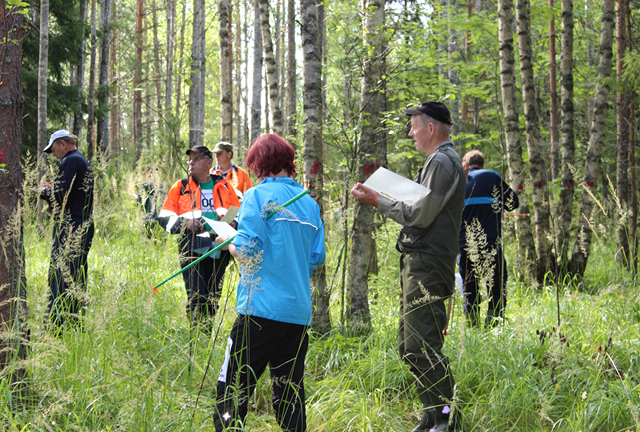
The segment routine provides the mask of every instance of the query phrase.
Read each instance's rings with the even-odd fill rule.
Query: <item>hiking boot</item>
[[[435,421],[434,417],[435,413],[435,408],[424,408],[422,416],[420,422],[412,432],[427,432],[435,426]]]

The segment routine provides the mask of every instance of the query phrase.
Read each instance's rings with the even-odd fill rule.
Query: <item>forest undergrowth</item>
[[[47,276],[51,235],[39,236],[31,209],[25,212],[25,241],[28,287],[30,346],[27,362],[28,386],[22,397],[8,391],[6,380],[0,381],[0,429],[10,431],[213,431],[212,413],[216,383],[235,310],[235,287],[239,279],[235,263],[229,267],[215,324],[211,333],[190,326],[185,313],[186,298],[182,278],[178,276],[154,293],[150,288],[178,269],[176,239],[159,230],[147,238],[142,229],[141,211],[129,196],[141,182],[120,173],[120,179],[99,179],[96,190],[96,234],[89,259],[89,306],[83,331],[67,331],[57,338],[42,328],[48,300]],[[570,285],[559,287],[559,326],[555,283],[536,290],[513,276],[514,240],[506,239],[509,268],[507,319],[493,330],[466,328],[462,314],[462,297],[456,293],[450,331],[445,347],[457,381],[456,400],[466,431],[640,431],[640,290],[627,272],[616,267],[614,246],[601,241],[594,247],[583,286]],[[331,288],[333,332],[322,338],[312,334],[306,365],[308,431],[411,431],[421,414],[412,378],[396,352],[399,294],[398,255],[393,246],[398,227],[389,220],[377,233],[379,274],[369,284],[373,331],[366,337],[353,335],[341,321],[341,284],[336,267],[342,239],[340,213],[327,212],[327,278]],[[271,410],[270,384],[266,376],[258,383],[245,429],[249,431],[280,431]]]

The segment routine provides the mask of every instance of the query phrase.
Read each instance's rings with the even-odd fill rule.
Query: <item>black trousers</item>
[[[455,382],[449,366],[448,358],[442,353],[444,342],[443,330],[447,319],[445,300],[452,295],[455,282],[455,257],[448,258],[417,252],[403,253],[400,259],[401,284],[402,288],[399,330],[399,353],[416,379],[417,390],[424,407],[446,407],[452,403]]]
[[[230,260],[230,253],[227,251],[221,251],[220,257],[216,259],[207,257],[197,264],[182,273],[188,300],[187,305],[187,313],[194,320],[204,320],[215,315],[223,286],[223,281],[226,268]],[[199,257],[189,257],[179,261],[182,269],[194,261]]]
[[[49,301],[49,316],[52,324],[56,327],[60,327],[66,322],[75,322],[86,306],[84,295],[86,293],[88,277],[88,265],[87,260],[94,233],[94,225],[92,221],[86,223],[72,220],[54,224],[49,273],[50,296]]]
[[[213,414],[216,431],[231,430],[240,430],[247,414],[249,400],[259,379],[268,365],[270,370],[273,389],[272,404],[275,416],[283,431],[302,432],[306,431],[306,416],[304,382],[304,364],[308,346],[308,326],[285,323],[246,315],[239,315],[232,328],[226,351],[224,363],[218,379],[216,407]]]
[[[481,279],[485,279],[489,296],[488,307],[488,319],[499,316],[503,317],[506,305],[506,295],[507,273],[506,262],[501,244],[491,242],[486,247],[479,251],[479,262],[471,260],[467,249],[461,249],[459,268],[463,282],[464,296],[464,314],[476,325],[480,315],[480,305],[482,298],[478,288]]]

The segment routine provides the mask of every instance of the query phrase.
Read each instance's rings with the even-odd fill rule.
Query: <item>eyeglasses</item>
[[[196,164],[202,161],[203,160],[210,159],[205,157],[204,157],[201,157],[197,158],[191,158],[186,160],[187,164]]]

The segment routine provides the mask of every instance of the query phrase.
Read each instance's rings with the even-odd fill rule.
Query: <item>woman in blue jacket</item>
[[[260,184],[246,191],[239,216],[238,233],[228,249],[240,262],[241,279],[237,289],[237,317],[229,337],[223,365],[218,380],[216,409],[214,415],[216,430],[221,431],[228,427],[240,427],[247,414],[248,402],[258,380],[268,364],[273,386],[273,409],[277,420],[283,431],[306,431],[305,397],[303,380],[305,359],[308,346],[308,329],[311,324],[312,312],[310,276],[315,266],[323,263],[325,259],[324,231],[318,204],[309,196],[304,196],[267,219],[268,214],[303,191],[303,187],[292,178],[295,174],[294,150],[281,136],[266,133],[255,140],[246,157],[245,165],[254,172]],[[217,237],[218,244],[225,241],[226,237]]]

